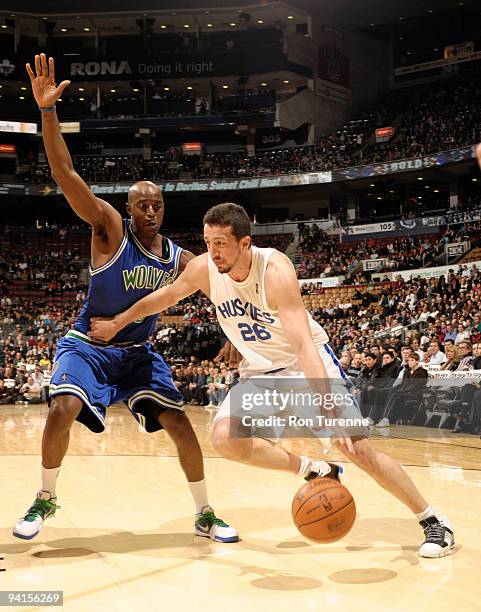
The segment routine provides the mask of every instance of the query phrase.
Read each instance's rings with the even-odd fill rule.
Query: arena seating
[[[75,164],[82,176],[89,181],[116,181],[146,178],[154,180],[197,179],[232,177],[246,177],[322,171],[374,162],[383,162],[423,155],[475,143],[479,138],[476,121],[481,109],[481,77],[476,74],[451,80],[448,85],[444,82],[392,92],[377,105],[329,135],[323,136],[316,145],[259,151],[253,156],[248,155],[246,149],[236,153],[206,153],[198,157],[178,155],[173,161],[160,151],[155,152],[151,161],[144,161],[140,155],[99,156],[95,155],[75,156]],[[29,182],[52,182],[46,165],[38,162],[19,170],[17,179]],[[374,129],[387,125],[395,126],[395,134],[389,143],[376,144],[372,136]],[[260,93],[249,98],[254,106],[269,98],[268,94]],[[120,110],[112,108],[112,113],[117,114]],[[224,104],[229,105],[228,98],[224,98]]]

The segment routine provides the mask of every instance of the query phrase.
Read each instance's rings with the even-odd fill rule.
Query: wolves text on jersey
[[[162,286],[170,284],[173,282],[172,276],[167,272],[153,266],[139,265],[130,270],[123,270],[122,273],[126,292],[130,289],[150,289],[155,290]]]

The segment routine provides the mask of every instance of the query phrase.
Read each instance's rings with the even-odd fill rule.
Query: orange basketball
[[[356,508],[354,500],[350,492],[339,481],[328,478],[315,478],[302,486],[298,491],[293,499],[291,512],[295,524],[299,531],[307,538],[316,542],[328,543],[337,541],[346,535],[353,526],[356,515]]]

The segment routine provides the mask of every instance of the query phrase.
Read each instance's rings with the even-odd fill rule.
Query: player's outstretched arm
[[[133,322],[151,315],[157,314],[174,305],[181,300],[191,295],[200,289],[208,295],[208,274],[206,254],[196,257],[188,262],[182,274],[172,284],[157,290],[142,299],[123,312],[110,319],[99,317],[91,318],[91,329],[88,335],[93,338],[105,341],[109,341],[122,329]]]
[[[106,234],[108,228],[114,240],[122,236],[122,220],[120,214],[106,202],[96,197],[74,169],[72,159],[60,130],[60,127],[54,105],[71,82],[64,80],[56,87],[54,58],[47,59],[44,53],[35,56],[35,74],[29,63],[25,66],[30,79],[34,97],[41,111],[43,140],[52,176],[54,180],[61,189],[72,208],[78,216],[98,230],[104,229]]]

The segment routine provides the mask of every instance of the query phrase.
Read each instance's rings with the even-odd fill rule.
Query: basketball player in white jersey
[[[155,291],[112,319],[92,318],[90,336],[107,342],[131,322],[164,310],[200,289],[215,305],[219,323],[227,337],[243,356],[240,366],[240,379],[261,376],[282,383],[283,378],[297,378],[301,375],[310,381],[317,381],[321,391],[328,392],[327,380],[344,384],[338,363],[329,346],[326,333],[305,310],[294,267],[287,257],[274,249],[253,247],[251,242],[250,221],[244,209],[236,204],[226,203],[211,208],[204,217],[204,237],[208,252],[192,259],[181,276],[171,285]],[[448,520],[436,512],[426,501],[398,462],[375,448],[368,439],[366,432],[359,432],[351,438],[341,432],[335,443],[346,456],[402,502],[414,513],[425,532],[425,540],[420,549],[420,554],[425,557],[443,557],[454,549],[454,535]],[[239,415],[231,414],[230,401],[235,386],[218,411],[213,428],[213,443],[218,452],[228,459],[263,468],[288,471],[306,478],[317,476],[338,477],[339,466],[295,455],[265,439],[253,437],[239,437],[235,435],[239,428]],[[340,416],[352,414],[352,409],[340,409]]]

